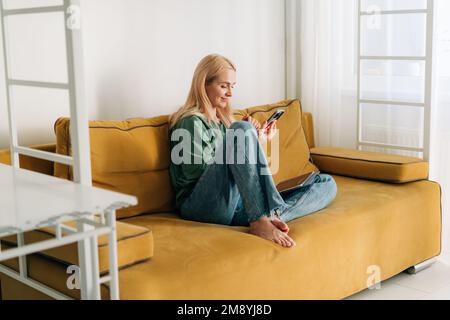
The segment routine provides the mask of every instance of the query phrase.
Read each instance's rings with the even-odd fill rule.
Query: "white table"
[[[111,299],[119,299],[115,210],[137,204],[136,197],[122,194],[98,188],[85,186],[61,179],[37,173],[0,164],[0,238],[11,235],[17,235],[17,248],[0,251],[0,262],[10,259],[19,257],[20,273],[0,264],[1,272],[54,298],[61,299],[69,298],[28,277],[26,267],[26,255],[56,247],[78,242],[78,251],[81,276],[81,299],[100,299],[100,285],[109,281]],[[100,278],[97,245],[97,237],[104,234],[108,234],[109,240],[109,275]],[[32,244],[24,244],[23,233],[45,227],[54,227],[56,232],[55,238]],[[77,221],[77,228],[70,228],[62,223],[70,221]],[[99,218],[94,220],[94,214]]]

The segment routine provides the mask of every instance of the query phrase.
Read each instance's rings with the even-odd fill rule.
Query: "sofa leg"
[[[411,267],[404,271],[407,273],[412,275],[415,274],[416,274],[428,268],[432,265],[437,261],[437,258],[433,258]]]

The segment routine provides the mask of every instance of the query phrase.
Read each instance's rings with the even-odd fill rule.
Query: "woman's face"
[[[230,103],[233,94],[232,92],[236,83],[236,72],[232,69],[226,69],[221,71],[218,77],[211,83],[206,85],[206,92],[209,99],[214,108],[225,108]]]

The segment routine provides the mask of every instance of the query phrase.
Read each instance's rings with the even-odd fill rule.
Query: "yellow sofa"
[[[439,255],[441,248],[441,193],[439,184],[428,180],[428,164],[420,159],[352,150],[315,147],[312,114],[302,113],[299,101],[294,100],[237,111],[236,118],[248,113],[261,120],[267,119],[274,109],[283,108],[288,112],[279,122],[280,136],[280,168],[274,176],[276,182],[315,168],[333,175],[338,185],[338,193],[335,200],[328,208],[290,223],[291,235],[297,242],[296,248],[286,249],[248,233],[246,227],[232,227],[184,221],[174,211],[174,198],[168,173],[169,156],[167,116],[145,119],[132,119],[124,121],[90,121],[90,134],[93,184],[97,186],[135,195],[139,198],[139,205],[118,212],[118,226],[120,299],[342,299],[367,288],[374,270],[379,270],[379,280],[385,280],[411,267]],[[28,259],[30,277],[73,298],[79,298],[79,291],[66,288],[67,267],[77,262],[76,249],[73,245],[57,250],[52,250],[32,255]],[[44,299],[48,297],[0,273],[1,299]],[[71,180],[70,167],[22,156],[21,167]],[[63,154],[70,154],[69,120],[62,118],[55,123],[56,143],[35,148]],[[25,235],[26,242],[38,241],[52,236],[51,230],[39,230]],[[99,239],[100,273],[107,269],[107,260],[103,251],[104,239]],[[1,240],[3,248],[16,245],[13,237]],[[0,162],[9,163],[9,151],[0,151]],[[18,269],[18,260],[11,260],[3,263],[13,269]],[[108,298],[108,286],[102,284],[102,297]]]

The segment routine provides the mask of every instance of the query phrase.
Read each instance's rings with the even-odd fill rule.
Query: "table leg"
[[[120,300],[119,291],[118,264],[117,251],[116,221],[116,215],[115,210],[111,210],[106,212],[106,223],[111,229],[109,236],[108,246],[109,252],[109,264],[110,286],[110,300]]]
[[[21,256],[19,256],[19,268],[20,276],[23,278],[28,278],[27,258],[26,254]],[[17,245],[19,248],[24,246],[25,244],[24,234],[21,232],[17,234]]]
[[[88,239],[82,240],[78,242],[78,250],[80,273],[81,299],[86,300],[101,300],[100,291],[100,282],[99,269],[98,252],[97,237],[93,236]],[[94,228],[93,227],[78,221],[77,227],[79,231],[87,231]]]

